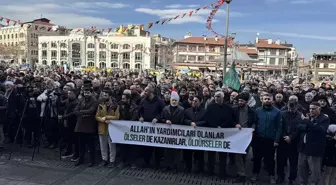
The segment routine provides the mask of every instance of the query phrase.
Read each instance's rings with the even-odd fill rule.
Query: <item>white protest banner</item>
[[[196,127],[180,125],[154,124],[146,122],[142,123],[134,121],[130,121],[112,120],[109,125],[109,134],[113,143],[129,144],[168,148],[211,151],[246,154],[245,151],[252,139],[252,129],[246,128],[240,130],[237,128],[228,128],[224,129],[220,128],[214,128]]]

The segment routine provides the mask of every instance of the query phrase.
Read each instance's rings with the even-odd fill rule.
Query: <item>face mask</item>
[[[178,105],[174,103],[169,104],[173,107],[176,107]]]

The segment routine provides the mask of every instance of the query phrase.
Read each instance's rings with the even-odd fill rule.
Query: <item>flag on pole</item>
[[[235,69],[235,63],[233,62],[229,70],[226,74],[223,80],[223,84],[224,84],[233,89],[238,91],[240,88],[240,81],[238,75],[238,74]],[[227,69],[222,69],[225,70]]]

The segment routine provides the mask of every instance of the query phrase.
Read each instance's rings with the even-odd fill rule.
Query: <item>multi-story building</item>
[[[219,67],[219,63],[211,62],[218,58],[224,54],[224,43],[225,39],[221,38],[193,37],[189,32],[183,40],[179,40],[175,42],[173,46],[174,54],[174,68],[179,69],[188,68],[192,70],[198,70],[203,68],[207,68],[211,70],[215,70],[215,68]],[[234,43],[232,38],[228,38],[228,55],[230,55],[232,51],[232,47]]]
[[[289,72],[296,75],[298,68],[298,64],[296,63],[298,56],[298,54],[295,48],[292,44],[282,43],[278,38],[275,42],[271,39],[260,39],[258,33],[254,45],[253,43],[245,44],[239,44],[239,50],[244,52],[248,54],[252,59],[256,59],[259,61],[256,63],[251,65],[251,72],[263,72],[267,75],[268,74],[285,74]]]
[[[140,28],[132,29],[127,35],[113,32],[93,32],[89,30],[78,28],[80,29],[75,29],[67,36],[43,36],[39,37],[39,59],[43,64],[50,65],[59,65],[68,64],[70,68],[76,66],[95,66],[101,68],[143,69],[155,68],[155,40],[149,36],[149,32],[145,31]]]
[[[22,26],[18,24],[16,25],[4,26],[0,27],[0,60],[8,62],[14,62],[19,64],[26,63],[30,64],[32,66],[38,62],[38,55],[39,51],[38,46],[38,37],[48,35],[56,35],[65,34],[65,28],[56,26],[53,24],[49,20],[45,18],[40,18],[42,19],[37,19],[29,22],[25,22]]]
[[[335,74],[336,70],[336,52],[330,52],[328,53],[314,53],[313,56],[312,60],[310,62],[311,70],[313,75],[317,77],[318,76],[330,76]]]
[[[174,45],[175,40],[170,38],[163,37],[159,34],[156,34],[151,37],[156,41],[155,48],[155,63],[158,67],[162,67],[165,68],[171,66],[172,62],[174,58],[173,43]]]

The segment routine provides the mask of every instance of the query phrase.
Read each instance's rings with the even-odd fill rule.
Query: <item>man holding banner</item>
[[[224,103],[224,93],[221,91],[215,93],[215,103],[208,106],[205,116],[205,118],[207,122],[207,127],[216,128],[234,128],[237,123],[237,118],[232,107]],[[225,179],[227,175],[226,173],[227,159],[227,153],[223,152],[220,152],[219,155],[220,177]],[[208,152],[208,158],[209,166],[208,170],[209,175],[213,175],[214,173],[214,168],[216,156],[216,152]]]

